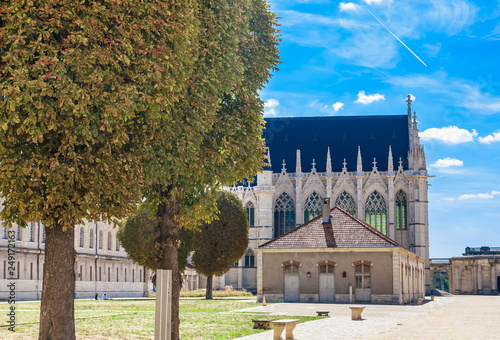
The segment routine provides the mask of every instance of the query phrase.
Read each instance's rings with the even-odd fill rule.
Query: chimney
[[[322,217],[323,215],[323,220],[322,224],[331,224],[330,207],[330,198],[324,198],[323,201],[323,212]]]

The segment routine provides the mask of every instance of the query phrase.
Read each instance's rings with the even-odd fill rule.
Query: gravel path
[[[295,315],[316,315],[316,310],[325,310],[330,311],[330,317],[324,319],[298,324],[294,332],[297,340],[366,339],[500,339],[500,296],[451,296],[449,297],[438,297],[432,302],[427,299],[423,306],[411,305],[406,306],[392,305],[375,305],[367,304],[362,314],[363,320],[355,321],[351,320],[349,307],[355,304],[324,304],[286,303],[255,307],[241,310],[247,312],[268,312],[274,315],[290,316]],[[238,338],[244,340],[272,340],[272,331],[267,331],[259,334]]]

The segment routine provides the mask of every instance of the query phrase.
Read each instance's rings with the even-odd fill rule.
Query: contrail
[[[425,66],[427,67],[427,65],[402,41],[387,27],[366,7],[362,4],[360,0],[357,0],[360,5],[373,16],[374,20],[375,19],[393,36],[405,47]]]

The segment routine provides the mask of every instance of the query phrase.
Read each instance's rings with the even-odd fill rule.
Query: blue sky
[[[500,0],[478,1],[454,0],[360,0],[350,1],[304,0],[270,0],[271,8],[280,18],[282,41],[280,48],[282,64],[260,95],[265,103],[265,117],[344,115],[406,114],[405,96],[409,94],[416,97],[411,110],[416,111],[422,143],[425,148],[428,169],[433,177],[429,179],[430,257],[461,256],[466,246],[500,246]]]

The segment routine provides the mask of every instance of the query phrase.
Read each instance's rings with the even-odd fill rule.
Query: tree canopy
[[[217,200],[217,207],[219,211],[217,215],[218,219],[211,222],[202,224],[199,231],[195,232],[192,240],[194,251],[192,259],[197,272],[204,274],[207,278],[207,298],[212,298],[212,287],[211,282],[214,275],[220,276],[227,272],[235,262],[239,260],[244,254],[248,246],[249,239],[248,235],[249,225],[246,213],[241,201],[233,194],[225,191],[221,191]]]

